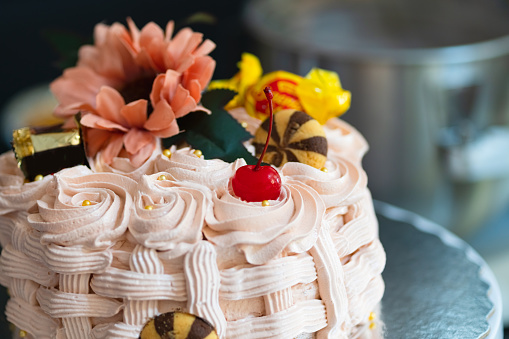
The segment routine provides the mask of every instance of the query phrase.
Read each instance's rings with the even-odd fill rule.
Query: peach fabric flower
[[[135,166],[141,165],[150,155],[159,139],[169,137],[180,132],[175,119],[202,108],[199,104],[202,90],[206,88],[212,76],[216,63],[208,54],[215,48],[215,44],[209,40],[203,41],[203,35],[188,28],[181,29],[173,38],[174,23],[169,21],[165,31],[152,21],[139,30],[131,19],[127,19],[128,28],[119,23],[109,26],[102,24],[96,25],[94,32],[94,45],[82,46],[79,51],[79,59],[77,65],[64,71],[63,75],[54,81],[50,87],[59,102],[54,114],[69,121],[78,111],[83,113],[81,124],[86,127],[85,139],[89,156],[95,156],[100,149],[104,162],[111,163],[114,157],[123,154],[129,157]]]

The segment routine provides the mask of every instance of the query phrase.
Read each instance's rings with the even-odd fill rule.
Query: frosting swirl
[[[205,215],[210,203],[211,192],[204,186],[187,182],[178,182],[170,180],[158,180],[162,174],[167,178],[171,178],[170,173],[158,173],[153,175],[142,177],[135,197],[129,229],[136,241],[146,247],[164,251],[178,249],[178,252],[185,252],[201,239]],[[145,207],[150,206],[150,210]]]
[[[288,162],[282,167],[282,172],[285,176],[304,183],[315,189],[324,201],[327,208],[342,206],[347,206],[358,201],[364,196],[367,185],[367,176],[360,166],[355,164],[343,157],[338,155],[329,157],[326,163],[327,172],[322,171],[301,163],[295,162]]]
[[[127,177],[110,173],[93,173],[87,168],[83,166],[79,166],[64,170],[55,175],[55,180],[45,196],[39,200],[33,210],[29,211],[28,220],[32,227],[41,233],[41,243],[65,246],[82,245],[88,248],[105,248],[109,246],[126,231],[129,219],[132,202],[131,195],[135,188],[137,182]],[[90,206],[82,206],[83,200],[89,200]]]
[[[310,249],[315,242],[325,211],[325,207],[322,200],[313,189],[297,181],[287,180],[282,187],[279,199],[270,201],[270,206],[261,206],[261,203],[250,203],[243,201],[236,197],[228,190],[222,190],[215,193],[212,198],[213,206],[206,215],[206,226],[203,231],[207,239],[221,247],[236,246],[244,252],[247,261],[252,264],[263,264],[274,258],[284,250],[290,253],[301,253]]]
[[[33,205],[35,201],[44,195],[48,183],[52,180],[53,176],[49,175],[44,177],[43,180],[26,183],[24,185],[24,176],[18,166],[13,152],[11,151],[0,155],[0,215],[15,211],[25,211]]]
[[[243,159],[239,159],[232,163],[228,163],[218,159],[207,160],[194,154],[192,149],[186,147],[172,152],[171,158],[161,155],[155,160],[155,172],[168,172],[178,181],[188,181],[198,183],[207,187],[212,190],[218,189],[227,185],[228,181],[234,174],[236,169],[246,164]]]
[[[137,181],[145,174],[154,174],[154,161],[161,155],[161,148],[158,142],[156,149],[146,161],[140,166],[134,166],[129,158],[121,157],[114,157],[109,165],[104,162],[100,153],[93,158],[89,159],[89,163],[93,172],[109,172],[126,176]]]
[[[343,120],[339,119],[331,119],[323,126],[328,142],[328,155],[342,156],[360,164],[362,158],[368,150],[369,148],[368,144],[364,137],[352,126]]]

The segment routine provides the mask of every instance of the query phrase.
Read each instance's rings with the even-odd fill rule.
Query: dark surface
[[[488,285],[479,278],[479,266],[466,258],[464,250],[446,245],[435,235],[422,232],[406,222],[397,221],[378,215],[380,226],[381,239],[387,254],[387,265],[383,275],[386,285],[386,290],[383,300],[383,318],[386,324],[386,338],[397,339],[430,339],[435,338],[446,339],[451,338],[474,339],[480,338],[489,328],[486,318],[491,313],[492,305],[487,296]],[[9,328],[2,310],[0,320],[0,338],[8,338]],[[7,299],[6,290],[2,287],[0,291],[0,304],[5,305]]]
[[[10,337],[8,336],[11,336],[9,328],[9,324],[6,319],[5,314],[5,306],[7,302],[8,298],[7,292],[6,288],[0,285],[0,305],[2,305],[0,313],[0,338],[4,338],[6,339]]]

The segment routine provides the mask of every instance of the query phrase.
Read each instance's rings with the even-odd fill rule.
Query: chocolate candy
[[[191,314],[183,312],[170,312],[161,314],[150,320],[141,331],[139,339],[218,339],[218,336],[213,326],[205,320],[201,318]]]
[[[87,159],[85,153],[82,143],[79,129],[63,130],[61,125],[46,127],[36,127],[32,128],[26,127],[14,131],[12,146],[20,168],[24,174],[26,179],[33,181],[37,176],[51,174],[55,173],[64,168],[72,167],[78,165],[88,165]]]
[[[303,163],[318,168],[322,168],[327,160],[327,142],[323,128],[317,121],[307,114],[298,110],[287,109],[275,113],[272,133],[268,148],[263,161],[279,167],[290,161]],[[258,129],[255,134],[253,142],[258,157],[263,149],[266,140],[269,127],[269,119],[266,119]]]

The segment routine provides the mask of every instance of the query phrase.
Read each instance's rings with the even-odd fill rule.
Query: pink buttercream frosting
[[[209,189],[201,185],[189,182],[180,182],[172,180],[171,174],[161,172],[156,174],[143,176],[134,197],[134,204],[129,229],[136,241],[148,248],[153,248],[163,251],[179,249],[177,252],[184,252],[201,239],[205,216],[211,200],[211,193]]]
[[[161,155],[155,160],[154,168],[155,172],[168,172],[177,180],[198,183],[207,187],[212,190],[218,189],[224,186],[234,174],[236,169],[246,164],[243,159],[239,159],[232,163],[228,163],[218,159],[212,159],[208,160],[201,156],[196,156],[193,149],[187,147],[178,150],[172,149],[171,158]]]
[[[329,143],[327,173],[299,163],[288,163],[279,169],[283,184],[280,196],[266,205],[244,202],[232,193],[230,181],[237,168],[246,164],[242,159],[231,163],[197,157],[192,148],[172,149],[171,157],[164,156],[159,148],[141,167],[134,167],[128,158],[114,158],[110,165],[90,158],[92,170],[82,166],[63,170],[38,182],[25,183],[12,152],[0,156],[0,239],[3,250],[0,262],[0,283],[13,289],[13,297],[7,307],[8,318],[18,326],[39,337],[108,338],[137,338],[146,321],[157,314],[178,309],[202,316],[214,324],[221,338],[349,338],[360,335],[369,325],[369,313],[377,310],[384,288],[381,276],[386,257],[378,238],[377,224],[361,160],[368,146],[360,134],[347,123],[332,119],[324,127]],[[240,110],[233,117],[248,124],[247,130],[255,130],[260,123]]]
[[[100,153],[95,157],[89,159],[89,163],[93,172],[109,172],[126,176],[137,181],[144,175],[154,173],[154,163],[161,153],[161,148],[159,145],[150,157],[140,166],[134,166],[129,158],[123,157],[114,157],[109,164],[104,162]]]
[[[365,173],[361,168],[344,157],[336,155],[331,155],[328,159],[325,166],[328,171],[326,172],[298,162],[288,162],[282,168],[282,173],[287,177],[295,179],[308,185],[318,192],[328,208],[332,207],[347,206],[359,200],[366,190],[367,181],[367,177]]]
[[[290,253],[301,253],[311,248],[315,241],[325,211],[325,207],[321,199],[313,189],[297,181],[287,180],[283,185],[280,196],[277,200],[270,200],[270,206],[263,206],[259,203],[251,203],[245,202],[234,196],[228,188],[215,192],[212,198],[213,207],[206,216],[207,225],[204,231],[205,236],[213,243],[220,247],[236,246],[244,252],[248,262],[254,264],[263,264],[277,256],[284,250]]]
[[[131,194],[135,191],[136,182],[128,177],[110,173],[94,173],[84,166],[79,166],[59,172],[44,196],[41,198],[28,216],[28,220],[33,228],[41,233],[41,242],[47,244],[51,243],[64,246],[82,245],[92,248],[105,248],[115,243],[127,230],[132,202]],[[90,201],[90,206],[82,206],[84,200]]]
[[[0,215],[16,211],[25,211],[33,205],[37,199],[41,198],[45,194],[46,186],[52,179],[50,175],[45,177],[41,180],[27,183],[24,183],[25,179],[20,169],[19,169],[13,152],[8,152],[0,155]]]

